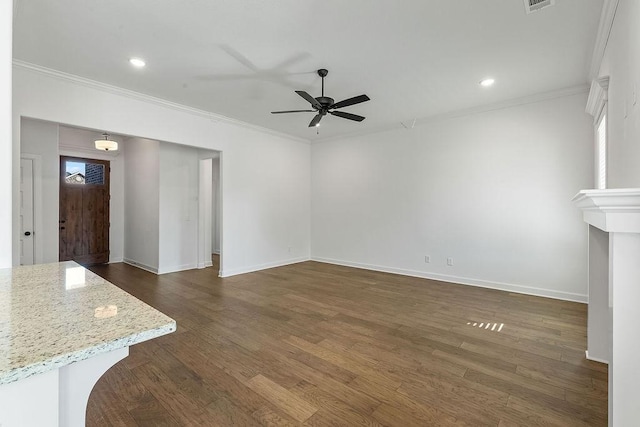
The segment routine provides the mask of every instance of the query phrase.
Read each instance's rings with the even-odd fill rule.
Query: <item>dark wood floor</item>
[[[485,426],[562,426],[607,425],[607,366],[585,360],[586,305],[309,262],[223,279],[217,278],[217,267],[157,276],[124,264],[92,267],[93,271],[177,320],[178,332],[131,347],[131,355],[109,370],[94,388],[87,410],[87,426],[127,425],[268,426],[311,425],[423,426],[458,425]]]

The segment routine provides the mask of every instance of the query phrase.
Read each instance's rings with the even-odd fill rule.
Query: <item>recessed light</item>
[[[129,61],[132,65],[138,68],[141,68],[145,66],[146,65],[145,61],[139,58],[130,58]]]
[[[491,78],[487,78],[480,81],[480,85],[484,87],[488,87],[492,86],[495,82],[495,79]]]

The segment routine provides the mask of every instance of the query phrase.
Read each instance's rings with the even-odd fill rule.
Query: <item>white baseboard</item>
[[[298,258],[289,259],[270,263],[261,264],[243,268],[228,270],[220,270],[219,277],[228,277],[272,268],[293,264],[302,262],[309,261],[309,257],[302,257]]]
[[[588,350],[585,351],[586,359],[597,362],[607,364],[608,366],[609,362],[608,360],[590,356]]]
[[[319,262],[382,272],[397,274],[465,285],[474,286],[493,289],[516,293],[550,298],[575,302],[588,303],[588,295],[569,293],[499,282],[488,281],[480,279],[475,279],[435,273],[425,272],[382,266],[317,257],[312,256],[311,260]]]
[[[159,269],[158,272],[159,275],[182,271],[195,269],[199,267],[198,266],[197,263],[193,263],[189,264],[186,264]]]
[[[208,261],[203,263],[198,263],[197,268],[199,269],[208,268],[206,267],[211,267],[213,265],[212,261]]]
[[[120,257],[121,258],[118,258],[110,259],[108,263],[110,264],[115,263],[120,263],[124,262],[124,259]]]
[[[130,259],[124,258],[123,261],[125,263],[152,273],[157,274],[158,274],[158,269],[154,267],[146,265]]]

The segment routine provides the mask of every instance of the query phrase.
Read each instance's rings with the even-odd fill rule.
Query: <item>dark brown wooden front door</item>
[[[110,189],[109,185],[110,169],[110,161],[60,156],[60,197],[59,220],[59,261],[73,260],[83,265],[89,265],[107,263],[109,259],[109,209]]]

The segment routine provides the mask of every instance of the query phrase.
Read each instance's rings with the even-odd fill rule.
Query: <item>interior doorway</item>
[[[67,261],[72,260],[84,265],[102,264],[109,262],[109,237],[110,161],[74,157],[60,156],[59,240],[59,261]]]
[[[213,157],[201,158],[199,168],[199,219],[198,242],[198,268],[213,267],[219,271],[221,267],[220,256],[221,241],[220,234],[220,203],[221,199],[220,194],[220,154],[216,153]]]
[[[212,250],[213,266],[219,270],[221,267],[220,259],[221,255],[221,205],[222,201],[221,194],[221,152],[218,156],[212,159],[212,209],[211,213],[212,219],[212,238]]]

